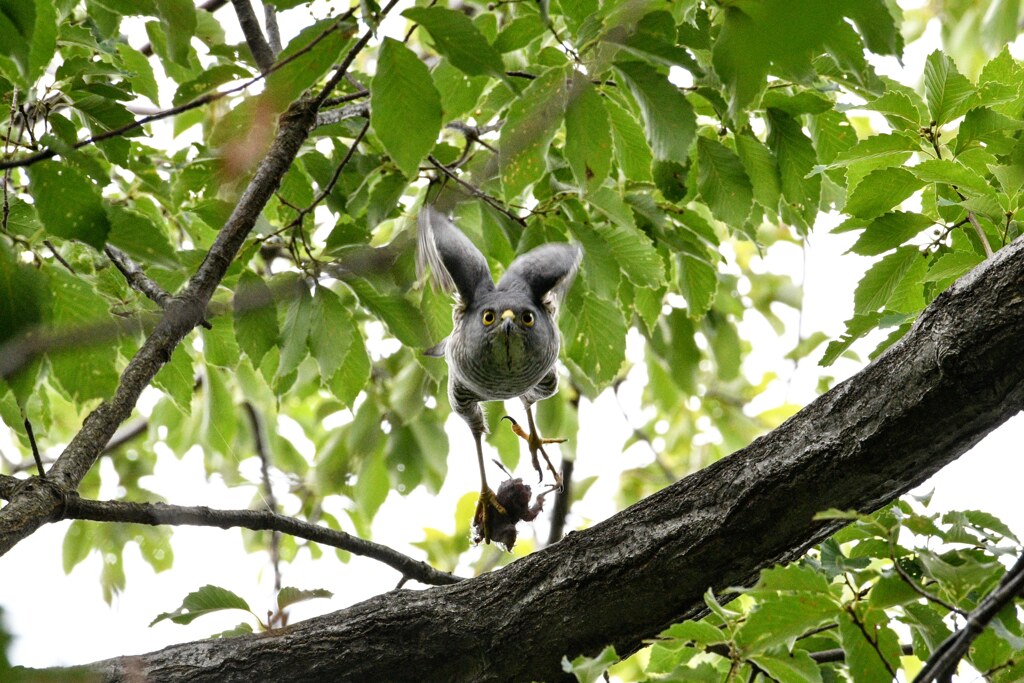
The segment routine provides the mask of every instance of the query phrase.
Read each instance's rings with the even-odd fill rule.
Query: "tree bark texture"
[[[875,510],[926,479],[1021,409],[1024,399],[1024,364],[1020,359],[1024,329],[1024,241],[1021,237],[939,296],[905,337],[859,373],[822,396],[777,429],[743,449],[674,484],[586,531],[571,533],[560,542],[491,573],[450,586],[388,592],[352,607],[268,634],[181,644],[154,653],[93,663],[86,668],[108,680],[190,681],[315,680],[350,681],[521,681],[562,679],[561,657],[595,653],[612,643],[620,654],[632,653],[670,624],[704,612],[704,591],[751,583],[763,567],[793,559],[837,529],[839,522],[813,521],[814,513],[829,508]]]

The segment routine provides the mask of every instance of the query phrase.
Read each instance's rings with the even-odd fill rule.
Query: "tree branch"
[[[828,508],[874,510],[906,492],[969,449],[1024,405],[1024,365],[1018,360],[1024,330],[1024,236],[994,255],[935,299],[905,336],[860,372],[814,401],[771,433],[602,522],[493,572],[449,586],[384,594],[347,609],[294,625],[279,633],[176,645],[156,653],[97,662],[87,668],[113,681],[150,677],[173,681],[320,680],[333,677],[354,680],[423,680],[424,675],[447,681],[562,680],[561,657],[596,653],[611,643],[622,656],[634,652],[669,625],[705,613],[704,591],[751,584],[763,567],[797,558],[842,525],[836,520],[813,520],[815,513]]]
[[[981,603],[968,617],[964,627],[944,640],[934,652],[912,683],[929,683],[933,681],[939,682],[946,680],[954,674],[962,658],[967,654],[971,644],[983,631],[986,626],[1005,606],[1024,593],[1024,556],[1023,554],[1001,580],[999,586],[983,599]]]
[[[130,286],[143,294],[163,309],[169,305],[173,297],[157,283],[147,276],[140,266],[124,252],[113,245],[107,244],[104,248],[105,253],[114,265],[124,276]],[[207,329],[212,329],[212,325],[204,319],[200,324]]]
[[[460,582],[462,578],[436,569],[386,546],[362,539],[344,532],[279,514],[270,510],[222,510],[201,506],[181,506],[158,503],[140,503],[83,499],[76,495],[68,495],[60,518],[104,522],[143,524],[153,526],[163,525],[216,527],[224,529],[237,528],[282,533],[343,550],[378,561],[400,572],[404,578],[416,580],[429,585],[446,585]],[[0,475],[0,498],[11,499],[29,480]]]
[[[256,63],[261,72],[267,72],[273,65],[275,60],[274,53],[264,35],[257,19],[250,0],[231,0],[240,24],[244,37]]]

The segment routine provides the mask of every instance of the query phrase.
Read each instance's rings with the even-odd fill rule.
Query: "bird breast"
[[[534,343],[531,334],[519,328],[511,320],[496,325],[494,330],[479,338],[472,344],[452,344],[448,348],[450,372],[455,372],[461,381],[466,384],[485,400],[502,400],[520,396],[536,385],[550,369],[557,359],[558,344],[540,345]]]

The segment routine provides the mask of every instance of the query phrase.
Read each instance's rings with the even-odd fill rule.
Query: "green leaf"
[[[619,658],[613,646],[607,646],[600,654],[593,658],[582,656],[578,656],[570,662],[566,656],[562,658],[562,671],[573,674],[579,683],[597,683],[603,676],[610,666],[616,663]]]
[[[236,341],[239,347],[250,359],[254,367],[259,367],[265,354],[278,343],[280,336],[276,308],[272,292],[263,279],[250,270],[244,270],[239,278],[233,303],[234,315],[234,330]]]
[[[614,67],[622,76],[640,107],[644,119],[646,135],[655,159],[675,162],[683,165],[687,164],[689,147],[696,133],[696,118],[692,107],[684,95],[663,75],[647,64],[639,62],[617,62]]]
[[[300,589],[292,587],[282,587],[278,593],[277,600],[278,608],[282,610],[296,603],[321,598],[328,598],[333,597],[333,593],[325,589]]]
[[[812,224],[817,211],[820,193],[820,178],[810,173],[818,160],[812,141],[803,133],[800,123],[790,115],[775,109],[767,109],[769,128],[767,140],[768,146],[774,153],[777,160],[780,174],[782,194],[798,214],[802,216],[808,226]]]
[[[686,254],[680,254],[679,259],[679,289],[687,304],[689,316],[695,319],[702,317],[711,307],[718,288],[718,280],[715,268],[705,260]]]
[[[171,269],[180,268],[177,251],[164,232],[149,217],[116,204],[109,204],[105,206],[110,225],[107,241],[111,244],[122,249],[130,256],[146,264],[151,264]]]
[[[163,366],[155,376],[153,380],[154,385],[169,395],[177,406],[186,414],[190,413],[195,382],[192,359],[185,344],[178,344],[172,353],[170,361]]]
[[[810,631],[835,619],[841,610],[831,595],[814,592],[793,592],[784,594],[764,595],[734,636],[736,643],[745,653],[756,653],[792,641]]]
[[[985,257],[972,250],[955,250],[944,254],[933,262],[924,280],[928,282],[933,282],[957,279],[983,261]]]
[[[69,525],[62,544],[62,565],[64,573],[68,574],[80,563],[84,560],[95,547],[95,539],[89,524],[80,520],[75,520]]]
[[[382,454],[378,452],[365,458],[362,462],[356,482],[354,494],[354,501],[357,508],[367,520],[372,520],[387,497],[391,489],[391,482],[387,464]]]
[[[867,612],[870,618],[860,615],[855,616],[844,612],[839,620],[839,633],[849,673],[854,683],[890,683],[893,679],[892,673],[899,668],[900,647],[896,635],[884,622],[885,616],[883,612],[876,610]]]
[[[340,368],[348,352],[351,339],[339,330],[349,330],[352,324],[351,313],[342,303],[337,294],[324,287],[318,287],[313,298],[311,321],[308,338],[310,351],[320,368],[322,377],[325,381],[335,375]]]
[[[415,177],[420,163],[433,147],[441,127],[441,101],[427,68],[413,52],[402,43],[385,37],[379,53],[377,70],[371,85],[371,123],[387,152],[407,177]]]
[[[200,437],[207,448],[214,452],[229,456],[234,454],[233,445],[237,428],[236,409],[232,395],[219,369],[207,364],[204,376],[202,418],[200,429]]]
[[[844,3],[827,0],[767,0],[763,2],[726,6],[719,36],[713,45],[712,58],[714,68],[729,92],[729,113],[736,120],[741,111],[756,100],[764,87],[768,73],[799,81],[809,80],[815,73],[810,60],[819,54],[829,42],[837,39],[846,25],[843,20]]]
[[[421,311],[407,299],[396,294],[382,293],[366,280],[352,278],[345,282],[359,299],[361,304],[380,318],[392,335],[404,344],[413,348],[426,349],[437,340],[429,340],[426,322]]]
[[[350,320],[349,329],[341,328],[335,332],[338,336],[348,339],[348,350],[339,369],[330,380],[329,385],[331,391],[338,399],[351,408],[360,393],[370,379],[371,365],[362,335],[354,320]]]
[[[755,664],[773,680],[783,683],[821,683],[822,677],[818,665],[805,650],[797,650],[790,654],[765,654],[750,656],[749,660]]]
[[[517,50],[525,47],[544,33],[546,27],[541,17],[535,14],[529,14],[514,19],[501,30],[493,44],[494,48],[501,53]]]
[[[865,108],[882,113],[894,126],[917,129],[923,124],[928,122],[922,119],[923,112],[919,111],[915,103],[907,93],[897,90],[887,90],[883,95],[866,103]]]
[[[99,189],[77,170],[67,165],[45,160],[32,166],[30,171],[31,181],[29,190],[35,201],[35,207],[48,233],[67,239],[78,239],[101,251],[111,229],[111,225],[104,208]]]
[[[1018,130],[1024,128],[1024,121],[995,111],[987,107],[978,107],[968,111],[958,129],[955,146],[955,154],[958,155],[966,149],[981,146],[991,142],[993,138],[992,134]]]
[[[613,302],[593,294],[584,295],[579,291],[584,288],[577,286],[572,289],[560,314],[560,324],[565,342],[565,353],[583,372],[595,391],[602,389],[610,384],[616,377],[625,358],[625,346],[626,324],[620,308]]]
[[[265,95],[277,111],[282,111],[325,75],[340,58],[349,41],[343,36],[348,27],[344,24],[335,27],[337,19],[329,19],[317,22],[304,29],[288,43],[277,59],[278,64],[290,59],[284,66],[267,75]]]
[[[748,131],[735,136],[736,150],[753,190],[753,198],[768,210],[773,211],[777,209],[781,191],[781,182],[778,162],[766,146]]]
[[[133,91],[147,98],[155,105],[159,105],[159,91],[154,72],[149,60],[146,56],[126,43],[118,43],[117,48],[118,54],[124,66],[125,74],[132,86]]]
[[[618,266],[623,276],[639,287],[657,288],[664,284],[665,277],[663,263],[649,237],[635,227],[619,224],[603,225],[577,224],[572,226],[574,233],[586,244],[591,243],[595,238],[601,242],[610,257]]]
[[[896,22],[885,0],[859,0],[861,1],[845,4],[844,9],[845,15],[853,20],[859,33],[863,36],[865,47],[874,53],[901,56],[904,46],[903,39]]]
[[[107,398],[113,394],[118,382],[117,359],[117,346],[109,344],[94,345],[64,350],[51,350],[47,354],[53,375],[72,400],[86,400],[92,398]],[[50,289],[61,294],[53,298],[53,319],[56,327],[67,331],[85,329],[109,320],[109,302],[99,294],[84,277],[72,275],[60,267],[50,272]]]
[[[851,215],[863,218],[874,218],[892,210],[922,187],[925,182],[906,169],[900,168],[885,168],[872,171],[850,192],[845,211]]]
[[[908,169],[919,179],[926,182],[944,183],[954,186],[964,194],[971,196],[994,196],[994,191],[990,183],[975,171],[953,160],[943,159],[930,159]]]
[[[975,90],[966,77],[959,73],[952,59],[937,49],[927,57],[924,72],[924,82],[926,98],[930,115],[933,121],[940,126],[965,114],[971,106]]]
[[[0,327],[0,344],[43,322],[51,296],[46,277],[37,269],[27,265],[18,263],[15,255],[10,253],[4,243],[0,242],[0,320],[5,321]]]
[[[603,101],[592,84],[578,72],[574,72],[569,101],[565,116],[566,139],[565,144],[565,155],[579,186],[586,190],[592,190],[600,186],[610,171],[612,158],[612,141],[609,126],[609,116]]]
[[[276,373],[276,378],[284,378],[295,371],[308,354],[308,339],[312,318],[312,298],[304,283],[296,280],[294,288],[290,287],[286,291],[291,295],[288,299],[286,307],[279,364]]]
[[[873,220],[867,227],[850,250],[854,253],[865,255],[878,255],[901,245],[935,223],[932,219],[921,214],[909,212],[889,212]]]
[[[191,49],[190,41],[195,33],[197,26],[196,9],[191,0],[154,0],[162,29],[167,41],[168,53],[172,61],[182,66],[188,66]]]
[[[501,55],[484,37],[468,16],[461,12],[440,7],[414,7],[404,11],[401,15],[415,22],[428,31],[438,52],[447,58],[455,66],[470,76],[490,75],[505,81],[504,65]]]
[[[509,108],[505,123],[501,130],[499,160],[505,199],[511,199],[519,195],[526,187],[539,179],[546,169],[548,148],[554,135],[561,124],[564,112],[566,74],[564,69],[556,68],[548,71],[532,81],[522,94]]]
[[[885,307],[890,298],[903,278],[916,262],[923,259],[923,255],[916,247],[908,246],[898,249],[890,255],[884,257],[872,266],[858,284],[854,294],[854,310],[856,314],[862,315],[874,312]]]
[[[229,590],[213,585],[207,585],[187,595],[180,606],[172,612],[161,613],[150,623],[150,627],[161,621],[168,619],[178,624],[189,624],[198,617],[215,612],[232,609],[238,609],[252,613],[245,600]]]
[[[702,136],[697,139],[698,188],[705,201],[715,216],[732,227],[739,227],[744,223],[751,210],[753,198],[753,188],[745,170],[737,155],[717,141]]]
[[[609,98],[606,102],[615,154],[616,161],[621,172],[627,179],[639,182],[652,182],[651,171],[653,156],[645,137],[644,130],[633,114]]]

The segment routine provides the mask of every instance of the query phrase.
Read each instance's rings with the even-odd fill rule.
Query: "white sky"
[[[272,573],[266,553],[245,553],[238,531],[177,527],[174,532],[175,563],[171,571],[155,574],[130,544],[125,553],[126,589],[109,607],[103,602],[99,582],[101,558],[94,553],[67,577],[62,570],[61,548],[68,522],[48,525],[15,547],[2,561],[0,605],[6,610],[6,628],[16,636],[10,655],[13,663],[39,667],[87,662],[118,655],[147,652],[175,643],[206,637],[243,621],[241,613],[206,616],[185,627],[165,621],[149,629],[148,625],[158,613],[175,609],[187,593],[206,584],[220,585],[241,594],[257,613],[265,613],[273,604]],[[1024,534],[1024,509],[1020,504],[1020,444],[1024,442],[1024,418],[1017,416],[920,488],[936,490],[931,509],[984,509],[1003,519],[1018,536]],[[811,235],[805,260],[797,247],[771,250],[766,269],[805,278],[803,331],[822,330],[835,338],[852,312],[853,288],[871,261],[854,255],[844,255],[855,235],[833,235],[820,228]],[[479,486],[469,430],[455,417],[447,427],[451,447],[447,481],[436,499],[420,489],[403,498],[393,491],[374,522],[374,539],[418,558],[423,554],[408,543],[423,539],[422,527],[453,531],[456,500]],[[612,515],[620,471],[644,463],[650,456],[641,446],[620,454],[620,447],[631,431],[612,395],[580,405],[580,433],[572,436],[578,443],[577,477],[600,475],[597,482],[572,512],[568,528]],[[292,610],[292,622],[344,607],[395,587],[399,574],[371,560],[356,558],[343,566],[329,548],[317,562],[303,552],[295,563],[283,565],[284,585],[333,590],[335,598],[296,605]],[[251,488],[229,489],[216,478],[205,482],[201,456],[193,451],[182,460],[162,457],[155,474],[142,483],[177,504],[233,508],[247,508],[255,491]],[[816,355],[794,367],[781,357],[792,347],[795,336],[780,341],[772,334],[761,337],[755,322],[745,323],[745,338],[757,337],[756,349],[743,368],[753,378],[770,369],[780,373],[780,380],[761,402],[760,410],[787,400],[801,405],[812,399],[817,376]],[[621,389],[627,413],[638,416],[643,367]],[[920,73],[924,57],[935,43],[933,37],[904,56],[905,74]],[[831,371],[841,379],[859,368],[842,360]],[[796,315],[787,309],[788,335],[795,335]],[[538,538],[546,538],[546,523],[539,519],[533,526]],[[531,539],[530,525],[520,525],[522,544]],[[525,458],[517,475],[532,476]],[[485,549],[479,548],[469,553],[474,559]]]

